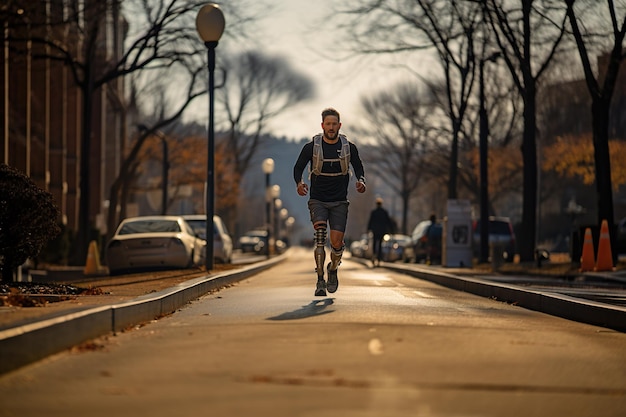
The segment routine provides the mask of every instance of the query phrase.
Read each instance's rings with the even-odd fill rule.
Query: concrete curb
[[[9,372],[36,361],[89,340],[111,333],[119,332],[129,327],[169,314],[189,302],[198,298],[212,290],[240,281],[278,264],[287,258],[287,253],[279,256],[244,268],[215,275],[194,279],[156,293],[150,294],[119,304],[95,307],[88,307],[83,310],[44,320],[0,331],[0,374]]]
[[[626,332],[626,308],[549,292],[526,289],[515,285],[496,283],[488,280],[472,277],[462,277],[444,272],[387,263],[382,267],[433,282],[446,287],[513,304],[532,310],[579,322],[612,329],[622,332]]]

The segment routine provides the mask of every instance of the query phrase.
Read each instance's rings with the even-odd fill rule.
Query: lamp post
[[[162,215],[166,215],[167,210],[168,192],[168,176],[169,170],[168,145],[165,136],[159,133],[158,135],[162,141],[163,152],[162,175]]]
[[[484,65],[486,61],[495,62],[501,54],[497,52],[479,61],[479,99],[480,105],[479,116],[480,120],[479,129],[480,178],[480,263],[487,262],[489,249],[489,230],[488,189],[488,142],[489,128],[487,112],[485,103],[484,80]]]
[[[272,205],[273,209],[273,224],[274,228],[273,235],[274,247],[275,253],[277,248],[276,242],[277,236],[276,237],[277,217],[277,212],[282,206],[282,200],[279,199],[280,195],[280,185],[273,185],[271,188]]]
[[[270,179],[270,175],[274,169],[274,160],[271,158],[266,158],[262,164],[262,169],[265,175],[265,192],[266,214],[266,234],[267,232],[266,253],[268,259],[270,255],[269,240],[270,236],[271,218],[271,200]]]
[[[280,211],[282,208],[282,200],[278,198],[274,200],[274,233],[273,231],[274,237],[274,254],[278,254],[279,227],[280,217]]]
[[[280,211],[279,214],[279,218],[280,220],[278,230],[278,234],[277,236],[286,244],[285,240],[283,240],[283,237],[285,233],[286,223],[286,221],[289,215],[288,209],[283,207]]]
[[[206,204],[206,242],[205,265],[207,272],[213,268],[213,233],[214,225],[213,223],[215,194],[214,185],[214,90],[215,50],[221,37],[225,27],[225,20],[222,12],[217,4],[210,3],[203,6],[199,11],[196,18],[196,28],[200,37],[204,42],[207,49],[208,82],[209,104],[208,135],[207,158],[207,181]]]
[[[291,243],[291,235],[293,227],[295,223],[295,219],[293,216],[289,216],[286,220],[285,224],[286,230],[286,242],[288,245],[290,241]]]

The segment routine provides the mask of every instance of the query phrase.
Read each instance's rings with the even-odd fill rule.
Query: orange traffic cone
[[[98,249],[96,241],[91,241],[89,245],[87,257],[83,273],[86,275],[97,275],[104,274],[106,270],[101,266],[100,262]]]
[[[594,250],[593,240],[592,233],[590,228],[586,228],[585,231],[584,240],[581,259],[580,263],[580,272],[593,271],[594,267],[595,267]]]
[[[595,271],[609,271],[613,270],[613,263],[612,254],[608,224],[607,220],[603,220],[601,226],[598,249],[598,253],[595,267]]]

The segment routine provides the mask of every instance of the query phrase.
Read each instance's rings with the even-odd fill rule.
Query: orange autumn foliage
[[[585,185],[592,185],[595,181],[595,172],[594,149],[591,135],[584,135],[580,136],[568,136],[560,137],[551,145],[545,148],[543,152],[543,159],[542,168],[546,171],[553,171],[567,178],[580,178]],[[611,178],[613,189],[617,190],[620,185],[626,184],[626,167],[623,163],[626,158],[626,142],[617,140],[609,140],[609,148],[611,168]]]
[[[521,189],[522,180],[521,175],[523,168],[523,162],[519,148],[510,146],[508,147],[491,147],[488,151],[488,174],[489,190],[491,194],[491,199],[495,199],[499,195],[515,189]],[[472,166],[474,167],[475,177],[479,179],[480,157],[478,149],[475,149],[471,154]]]
[[[187,185],[192,187],[195,198],[193,202],[196,212],[203,212],[204,202],[202,197],[204,193],[204,186],[207,174],[207,138],[202,136],[191,136],[177,139],[166,137],[169,153],[169,186],[174,187]],[[239,178],[235,171],[231,159],[227,154],[224,144],[218,142],[215,146],[214,159],[214,176],[216,192],[215,197],[215,207],[217,214],[232,210],[238,202],[239,186]],[[152,159],[160,162],[162,157],[162,143],[159,137],[147,139],[137,159],[145,161]]]

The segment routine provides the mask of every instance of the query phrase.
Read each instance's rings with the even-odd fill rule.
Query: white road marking
[[[436,298],[428,294],[421,291],[414,290],[416,291],[413,292],[419,296],[419,297],[426,298]]]
[[[375,338],[369,341],[368,347],[370,354],[375,355],[382,355],[383,353],[383,348],[382,343],[379,339]]]

